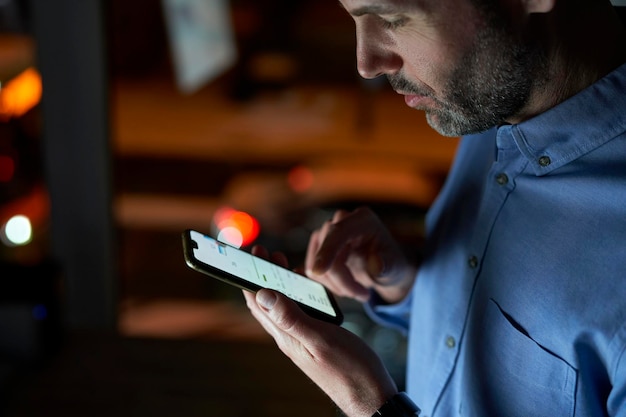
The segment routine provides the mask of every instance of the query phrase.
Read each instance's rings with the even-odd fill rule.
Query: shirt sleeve
[[[408,334],[409,325],[412,300],[412,292],[400,302],[395,304],[386,304],[384,300],[373,290],[369,301],[364,306],[366,312],[370,318],[380,325],[398,330],[405,336]]]

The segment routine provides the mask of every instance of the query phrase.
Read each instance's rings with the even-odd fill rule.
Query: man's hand
[[[370,417],[383,403],[397,392],[397,388],[378,356],[360,338],[339,326],[314,319],[302,311],[296,303],[279,293],[269,290],[261,290],[254,294],[244,291],[247,304],[253,315],[265,329],[275,340],[281,351],[285,354],[350,417]]]
[[[367,301],[369,297],[369,289],[373,288],[388,303],[398,302],[408,294],[415,278],[417,268],[410,264],[389,232],[372,211],[366,208],[360,208],[352,212],[337,211],[332,220],[327,221],[321,228],[313,233],[310,239],[305,262],[305,272],[311,278],[322,283],[339,296],[351,297],[361,301]]]

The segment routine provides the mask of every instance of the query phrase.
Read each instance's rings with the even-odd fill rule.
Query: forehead
[[[448,0],[339,0],[340,4],[353,16],[359,16],[367,14],[384,14],[402,12],[407,12],[413,10],[418,10],[425,11],[429,9],[433,6],[433,2],[445,2]]]

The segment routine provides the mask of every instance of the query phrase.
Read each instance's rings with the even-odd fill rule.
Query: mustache
[[[387,74],[386,76],[391,87],[396,91],[429,97],[432,97],[432,94],[424,88],[419,86],[405,78],[402,74],[398,73],[394,74]]]

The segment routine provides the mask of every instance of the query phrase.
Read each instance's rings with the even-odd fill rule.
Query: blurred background
[[[353,22],[336,2],[308,0],[0,0],[0,415],[13,416],[251,416],[339,416],[329,400],[281,354],[246,309],[240,291],[189,270],[182,259],[181,232],[191,227],[247,249],[257,243],[286,253],[294,267],[303,263],[309,234],[337,210],[367,205],[377,212],[416,263],[421,259],[424,215],[445,179],[457,141],[440,137],[426,125],[423,113],[410,110],[383,80],[361,80],[356,73]],[[373,325],[357,304],[341,299],[346,328],[362,336],[381,356],[402,388],[405,341],[399,333]]]

